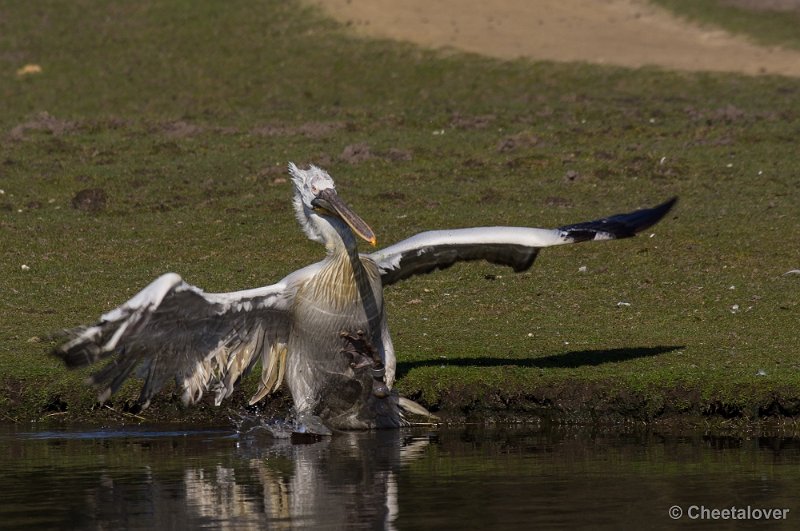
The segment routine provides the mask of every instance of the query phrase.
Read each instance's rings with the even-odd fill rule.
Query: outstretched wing
[[[673,198],[655,207],[607,217],[598,220],[569,225],[554,229],[514,227],[484,227],[424,232],[369,255],[379,267],[383,285],[388,285],[415,275],[447,268],[460,261],[484,260],[497,264],[510,266],[517,272],[526,270],[532,265],[540,248],[583,241],[628,238],[653,225],[666,215],[678,200]]]
[[[99,401],[106,401],[131,375],[145,379],[138,402],[144,409],[155,394],[173,377],[182,392],[183,402],[196,403],[207,389],[216,392],[216,404],[231,394],[238,381],[260,360],[262,364],[261,386],[251,402],[259,400],[279,387],[282,380],[289,326],[288,309],[295,290],[297,276],[306,270],[302,270],[271,286],[233,293],[209,294],[183,281],[179,275],[172,273],[163,275],[121,306],[103,315],[98,323],[66,332],[71,337],[53,351],[69,368],[83,367],[107,358],[111,358],[105,366],[91,376],[90,382],[100,388]]]

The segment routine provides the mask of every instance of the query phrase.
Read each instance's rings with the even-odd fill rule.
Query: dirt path
[[[702,70],[736,72],[748,74],[766,73],[800,77],[800,51],[759,46],[743,38],[718,30],[710,30],[682,21],[665,10],[641,0],[473,0],[308,0],[320,6],[334,18],[350,23],[359,34],[403,40],[434,48],[448,47],[506,59],[526,57],[538,60],[583,61],[632,67],[655,65],[671,69],[695,71]]]

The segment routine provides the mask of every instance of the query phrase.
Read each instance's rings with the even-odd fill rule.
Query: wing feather
[[[496,264],[510,266],[517,272],[527,270],[533,263],[540,248],[584,241],[617,239],[630,237],[658,222],[677,203],[677,198],[673,198],[655,207],[553,229],[517,227],[484,227],[424,232],[368,255],[379,267],[383,284],[388,285],[413,276],[447,268],[460,261],[483,260]]]
[[[91,383],[98,387],[101,403],[113,395],[129,377],[138,376],[144,379],[138,402],[144,409],[155,394],[170,380],[174,379],[180,388],[185,403],[195,403],[209,390],[215,392],[217,404],[232,393],[238,383],[258,362],[262,362],[262,381],[271,383],[268,389],[260,388],[256,394],[262,398],[280,386],[283,370],[278,363],[286,358],[276,354],[286,342],[289,330],[288,311],[298,278],[309,272],[307,267],[272,286],[233,293],[209,294],[183,281],[177,274],[169,273],[161,276],[124,304],[102,316],[95,325],[67,331],[68,339],[52,352],[70,368],[82,367],[110,358],[107,364],[90,377]]]

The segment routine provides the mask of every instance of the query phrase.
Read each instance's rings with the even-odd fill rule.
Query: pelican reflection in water
[[[243,444],[236,453],[249,458],[211,468],[188,468],[184,471],[185,505],[193,511],[200,522],[214,521],[237,522],[237,529],[268,525],[269,529],[293,528],[299,525],[306,528],[346,529],[354,526],[378,529],[392,529],[399,515],[398,478],[406,465],[425,454],[431,441],[429,436],[420,435],[400,437],[397,432],[384,430],[371,434],[350,432],[333,438],[323,438],[312,444],[291,444],[288,439],[276,439],[266,434],[262,437],[251,432],[240,439]]]
[[[157,431],[130,431],[129,436],[92,439],[92,432],[81,432],[81,439],[59,440],[59,453],[36,456],[51,465],[68,463],[68,470],[54,466],[58,479],[42,480],[40,467],[20,472],[21,488],[28,494],[45,491],[57,482],[62,495],[49,498],[53,511],[46,510],[39,528],[158,529],[394,529],[401,512],[400,488],[415,475],[411,463],[424,461],[431,447],[440,445],[438,433],[402,430],[378,430],[371,432],[343,432],[334,437],[316,437],[313,443],[297,443],[288,438],[278,438],[254,420],[254,426],[231,437],[201,430],[167,437]],[[86,460],[86,448],[102,443],[102,459]]]
[[[99,400],[104,402],[132,375],[145,380],[137,403],[143,408],[168,381],[174,379],[186,404],[197,403],[206,392],[214,392],[216,405],[231,394],[240,379],[261,362],[260,386],[249,402],[254,405],[284,385],[290,390],[296,411],[298,430],[326,434],[333,429],[359,429],[403,426],[405,413],[427,414],[422,407],[394,392],[396,361],[384,308],[383,287],[412,276],[446,268],[459,261],[484,260],[523,271],[531,266],[541,248],[563,244],[631,237],[659,221],[675,205],[675,198],[655,207],[553,229],[514,227],[483,227],[423,232],[378,251],[362,255],[356,246],[359,237],[375,247],[377,239],[371,228],[338,197],[330,174],[314,165],[305,170],[289,164],[294,187],[293,202],[298,221],[309,238],[326,246],[326,257],[269,286],[230,293],[206,293],[171,272],[161,276],[127,302],[103,315],[96,324],[67,331],[70,337],[53,351],[70,367],[81,367],[110,358],[89,380],[100,389]]]

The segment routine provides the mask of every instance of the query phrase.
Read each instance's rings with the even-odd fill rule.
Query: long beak
[[[367,241],[373,246],[377,245],[377,240],[374,233],[364,220],[354,212],[340,199],[334,189],[330,188],[321,191],[317,197],[312,203],[315,207],[327,212],[340,218],[347,223],[347,224],[355,234]]]

